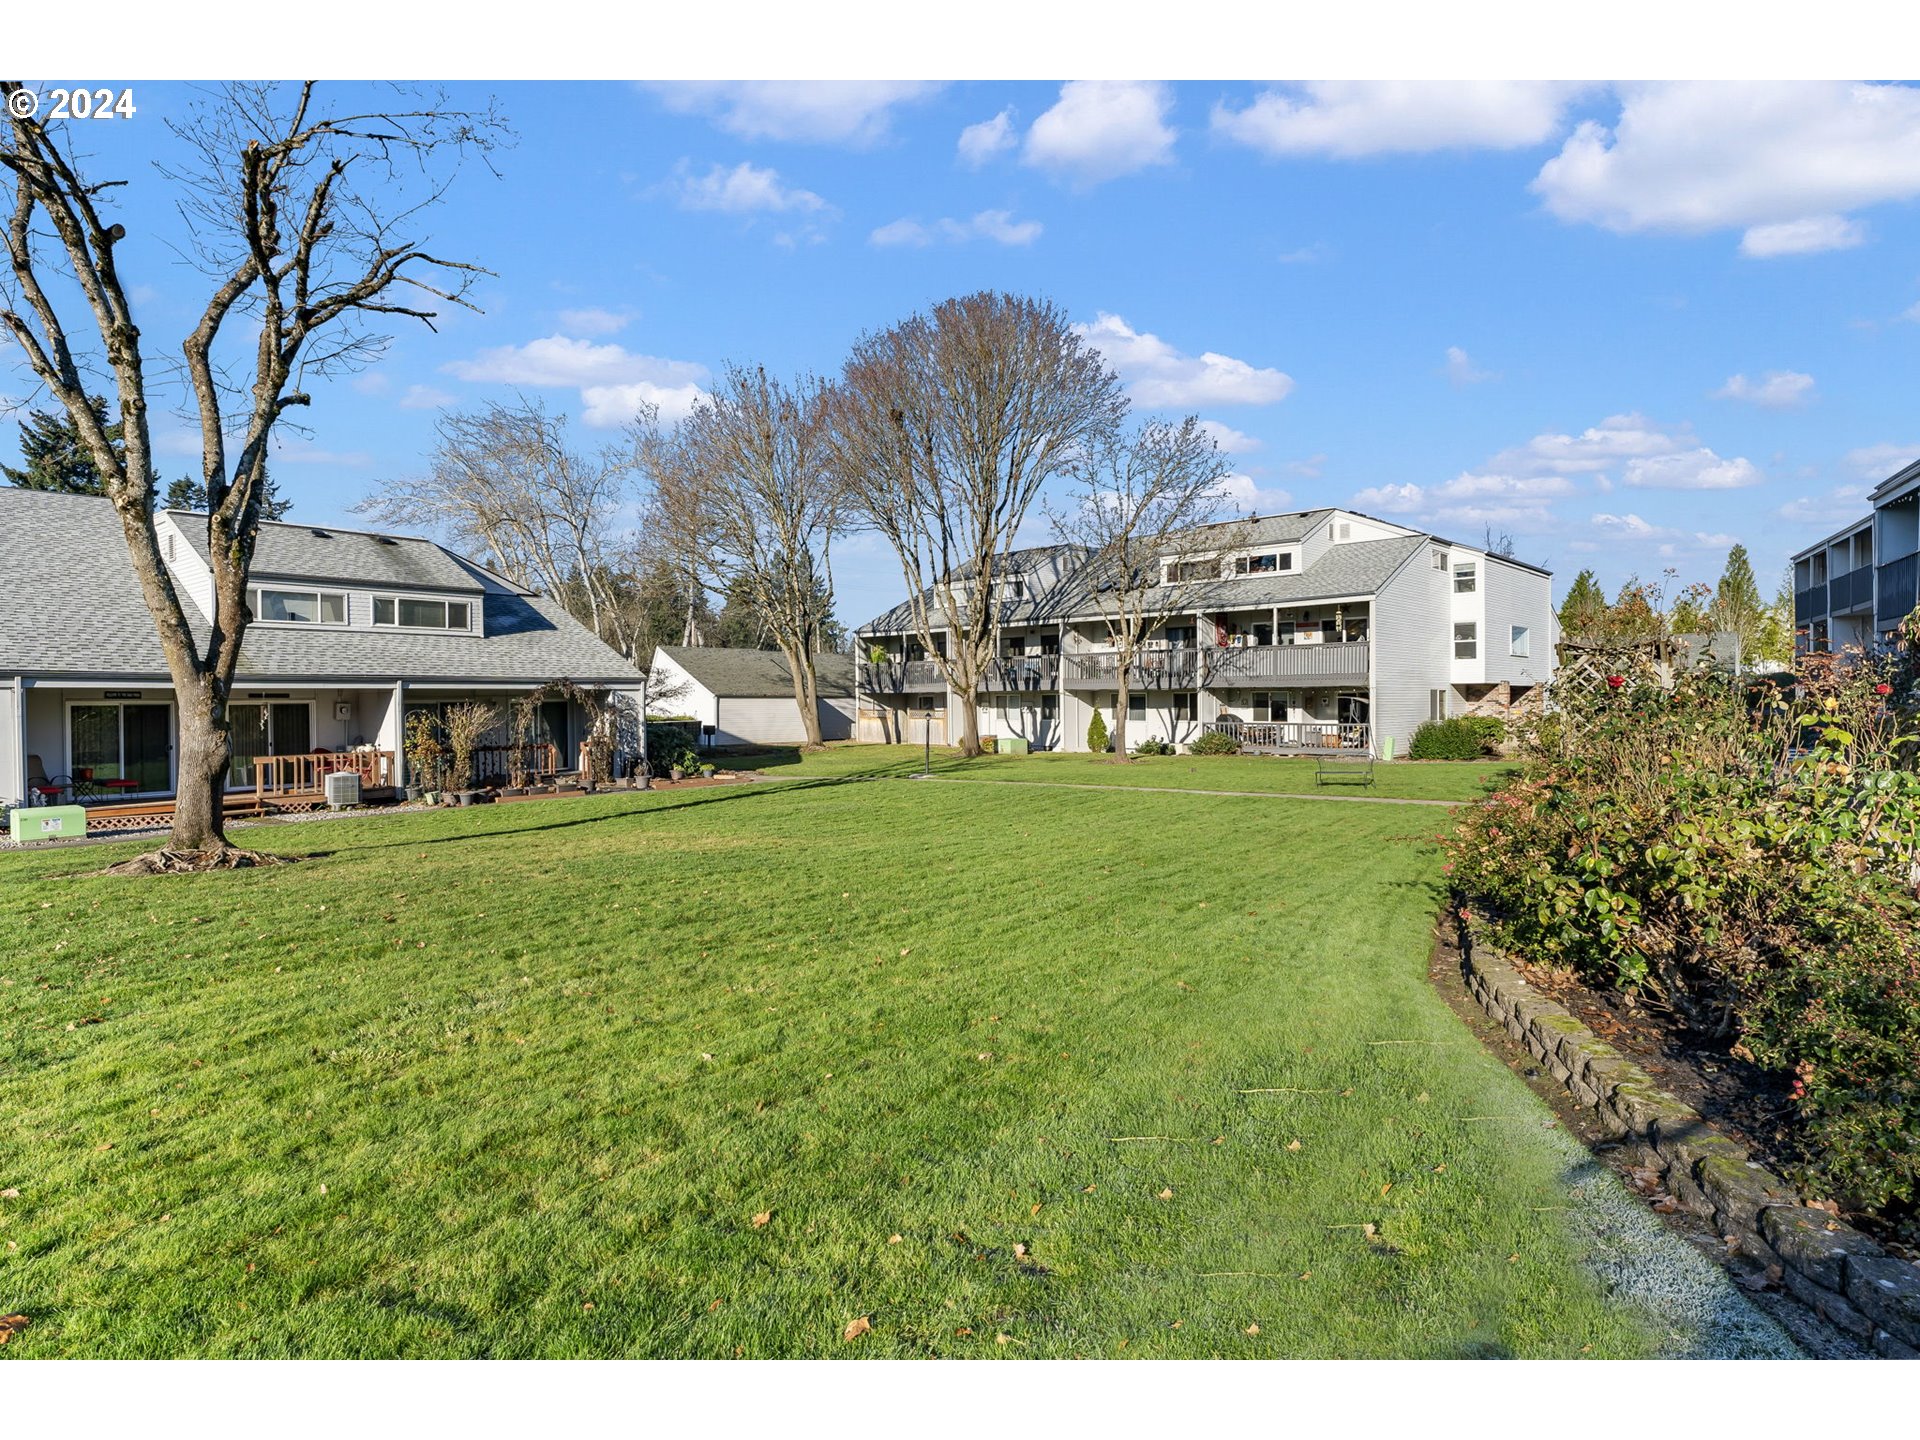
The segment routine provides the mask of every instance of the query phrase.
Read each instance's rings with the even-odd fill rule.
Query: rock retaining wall
[[[1470,925],[1462,963],[1467,989],[1615,1138],[1637,1141],[1649,1166],[1659,1171],[1669,1193],[1748,1254],[1778,1271],[1783,1286],[1825,1319],[1888,1358],[1920,1359],[1920,1266],[1889,1256],[1872,1240],[1819,1209],[1803,1207],[1791,1186],[1750,1158],[1745,1148],[1714,1130],[1695,1110],[1658,1088],[1646,1072],[1597,1037],[1557,1003],[1527,984],[1506,957]]]

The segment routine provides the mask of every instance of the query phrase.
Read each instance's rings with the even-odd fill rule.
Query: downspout
[[[13,774],[8,778],[15,803],[24,805],[27,799],[26,782],[26,746],[27,742],[25,704],[26,686],[24,676],[15,675],[9,684],[14,697],[15,755]]]
[[[395,785],[403,789],[409,782],[406,770],[406,760],[404,748],[406,729],[405,700],[406,682],[398,679],[394,684],[394,705],[395,727],[394,765]]]

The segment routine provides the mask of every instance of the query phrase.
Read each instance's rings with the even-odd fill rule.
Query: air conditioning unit
[[[330,808],[339,809],[359,805],[361,801],[361,774],[356,770],[335,770],[325,776],[325,794],[326,802]]]

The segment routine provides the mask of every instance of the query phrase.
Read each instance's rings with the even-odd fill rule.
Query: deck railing
[[[1252,646],[1219,647],[1205,651],[1207,684],[1220,688],[1239,688],[1251,684],[1349,683],[1365,684],[1369,674],[1369,644],[1363,640]]]
[[[946,683],[938,662],[933,660],[889,661],[878,665],[864,661],[859,664],[859,678],[861,689],[875,693],[920,693],[945,690]]]
[[[1308,752],[1327,750],[1370,753],[1372,744],[1370,724],[1363,722],[1288,721],[1280,722],[1224,719],[1204,724],[1205,731],[1225,734],[1245,745],[1259,749]]]
[[[297,794],[317,794],[323,792],[326,774],[347,770],[358,771],[364,788],[387,788],[394,784],[394,752],[379,750],[351,750],[340,752],[319,752],[283,755],[266,755],[253,758],[254,790],[262,799]]]
[[[1001,657],[991,661],[978,686],[980,690],[990,692],[1051,691],[1058,689],[1060,658],[1057,654],[1035,656]]]
[[[1196,689],[1201,675],[1200,651],[1192,648],[1143,649],[1134,659],[1129,676],[1129,689]],[[1103,649],[1069,654],[1066,658],[1066,683],[1070,688],[1095,690],[1116,688],[1119,676],[1118,654],[1115,650]]]
[[[494,778],[510,782],[516,769],[524,769],[529,775],[557,773],[560,769],[559,746],[545,742],[521,745],[501,744],[477,746],[474,751],[472,783],[481,787]]]

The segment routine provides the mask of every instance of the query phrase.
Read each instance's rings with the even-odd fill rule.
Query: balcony
[[[1830,613],[1840,614],[1872,603],[1874,588],[1873,566],[1865,565],[1831,579],[1828,589],[1828,605]]]
[[[1244,721],[1224,716],[1220,721],[1206,724],[1203,728],[1207,732],[1224,734],[1239,742],[1244,750],[1256,753],[1306,753],[1332,751],[1355,753],[1371,753],[1371,727],[1368,723],[1317,721],[1293,722]]]
[[[1060,658],[1057,654],[1019,657],[1001,657],[993,660],[979,682],[978,689],[984,692],[1052,692],[1058,689],[1060,670]]]
[[[1879,566],[1875,618],[1876,628],[1883,631],[1894,628],[1911,613],[1920,597],[1916,590],[1916,581],[1920,579],[1920,554],[1905,556]],[[1798,624],[1798,608],[1796,604],[1796,618]]]
[[[1795,593],[1795,626],[1804,626],[1827,614],[1827,585],[1823,583]]]
[[[1196,689],[1201,675],[1200,651],[1192,648],[1144,650],[1136,656],[1129,675],[1129,690]],[[1102,690],[1117,688],[1119,676],[1118,653],[1112,650],[1096,650],[1066,655],[1066,686],[1071,689]]]
[[[919,693],[942,692],[947,687],[938,662],[933,660],[909,661],[890,661],[879,665],[863,661],[858,666],[860,688],[876,693]]]
[[[1365,640],[1284,645],[1215,648],[1206,652],[1206,684],[1215,688],[1298,687],[1332,685],[1366,685],[1369,677],[1369,644]]]

